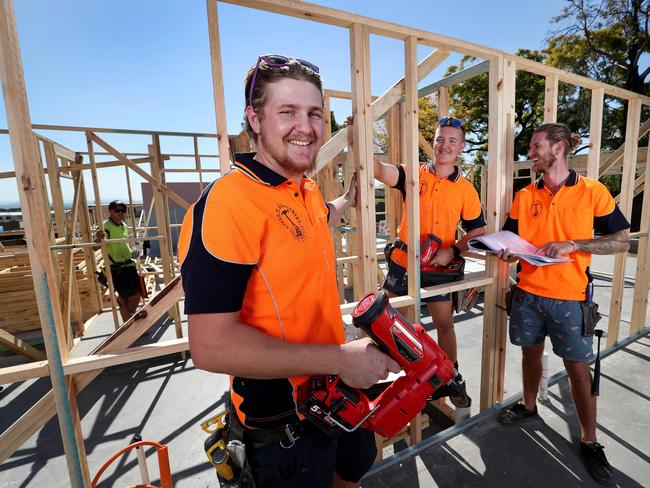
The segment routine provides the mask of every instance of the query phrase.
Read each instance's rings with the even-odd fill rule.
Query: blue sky
[[[216,132],[205,4],[204,0],[101,0],[14,0],[32,123],[195,132]],[[310,60],[320,67],[327,89],[350,90],[348,31],[344,29],[221,3],[219,11],[228,130],[232,134],[240,132],[243,109],[242,81],[248,67],[263,53],[283,53]],[[401,24],[512,52],[519,48],[540,49],[552,27],[551,18],[561,12],[565,0],[485,2],[481,0],[430,1],[347,0],[318,0],[319,4]],[[378,95],[403,75],[403,44],[395,40],[371,36],[371,76],[373,93]],[[101,171],[102,199],[126,198],[123,169]],[[106,137],[123,151],[146,152],[146,137]],[[75,150],[85,150],[84,134],[41,133]],[[8,137],[0,134],[0,172],[13,170]],[[162,142],[163,152],[190,152],[191,141],[165,137]],[[0,204],[18,200],[14,180],[0,180]],[[342,121],[350,111],[349,103],[341,102],[333,105],[337,119]],[[423,81],[422,86],[441,78],[447,63]],[[200,146],[202,152],[216,153],[216,149],[209,140]],[[139,179],[132,175],[134,197],[139,200]],[[171,175],[168,181],[188,181],[187,175]],[[0,106],[0,125],[6,129],[4,107]],[[216,160],[205,159],[204,167],[216,166]],[[423,58],[431,49],[422,47],[418,54]],[[173,161],[174,167],[181,167],[190,161]],[[71,199],[71,188],[65,183],[64,192]],[[450,62],[458,62],[460,56],[452,56]]]

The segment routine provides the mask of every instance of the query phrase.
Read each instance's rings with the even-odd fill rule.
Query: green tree
[[[437,127],[438,113],[437,108],[430,99],[425,97],[418,100],[418,123],[419,131],[430,144],[432,143],[434,134]],[[373,141],[375,153],[386,154],[388,151],[388,131],[386,123],[386,119],[381,119],[374,123]],[[426,159],[426,157],[421,151],[420,156],[421,160]]]
[[[489,100],[488,81],[488,74],[484,73],[451,87],[450,92],[450,103],[454,116],[462,119],[467,129],[466,153],[470,154],[475,162],[484,163],[487,153],[488,111]],[[515,155],[520,156],[526,156],[528,149],[528,142],[535,127],[543,121],[543,110],[545,81],[540,76],[522,71],[518,71],[516,77],[517,96],[515,102],[515,122],[517,129],[515,140]],[[459,65],[450,66],[446,74],[447,76],[467,68],[476,63],[476,58],[465,56]],[[516,54],[536,61],[543,62],[546,54],[538,51],[520,50]]]
[[[650,68],[643,55],[649,53],[650,39],[648,33],[649,9],[647,0],[567,0],[567,4],[560,15],[551,20],[559,27],[549,37],[546,47],[540,51],[518,50],[518,55],[643,94],[650,94]],[[451,107],[455,114],[466,122],[469,134],[467,150],[477,162],[484,162],[487,139],[487,110],[488,102],[487,73],[451,87]],[[544,79],[538,75],[517,71],[515,121],[516,126],[515,153],[519,158],[527,153],[527,145],[533,129],[543,122]],[[560,82],[558,98],[558,120],[565,123],[585,139],[589,137],[591,90]],[[624,140],[626,105],[621,99],[607,96],[604,101],[604,109],[601,148],[612,150],[620,146]],[[447,74],[461,70],[477,62],[474,58],[464,57],[459,65],[450,67]]]
[[[330,122],[331,129],[331,133],[333,134],[342,128],[340,126],[337,122],[333,111],[330,111],[330,118],[331,124]]]
[[[650,93],[647,78],[650,73],[650,67],[642,68],[642,56],[647,53],[650,47],[650,38],[648,29],[649,17],[649,6],[647,0],[567,0],[567,5],[561,14],[551,20],[559,26],[548,40],[550,64],[617,86],[646,95]]]
[[[546,50],[547,63],[565,70],[646,95],[650,93],[648,78],[650,70],[644,57],[650,50],[650,39],[648,29],[649,9],[647,0],[567,0],[567,4],[560,15],[551,20],[559,26],[549,37]],[[624,139],[627,109],[627,102],[606,96],[605,103],[601,145],[603,149],[614,149],[621,145]],[[564,92],[565,99],[559,101],[568,107],[558,118],[572,127],[580,127],[586,136],[588,126],[590,91],[575,87]]]

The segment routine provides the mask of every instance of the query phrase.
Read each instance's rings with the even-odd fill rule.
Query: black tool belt
[[[234,411],[231,411],[229,420],[231,428],[240,429],[243,442],[248,445],[253,444],[253,447],[260,447],[263,445],[277,442],[281,443],[282,447],[291,448],[298,438],[303,434],[306,422],[302,421],[292,424],[287,424],[284,426],[268,429],[251,429],[242,425]]]
[[[400,240],[398,236],[393,243],[393,247],[405,251],[403,252],[408,252],[408,248],[407,244]]]
[[[394,249],[400,249],[407,253],[408,245],[402,241],[397,237],[394,242],[387,243],[384,249],[384,254],[387,262],[391,262],[391,255]]]

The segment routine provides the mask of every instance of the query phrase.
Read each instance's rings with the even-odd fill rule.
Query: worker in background
[[[434,160],[419,166],[420,246],[431,234],[439,240],[439,246],[428,265],[440,267],[443,271],[427,272],[421,270],[420,283],[423,288],[463,279],[464,260],[460,256],[468,250],[467,240],[483,234],[485,223],[478,194],[472,184],[462,176],[459,158],[464,148],[465,138],[465,129],[460,119],[446,117],[439,120],[433,143]],[[399,190],[403,198],[402,220],[397,228],[398,237],[394,243],[388,246],[388,272],[382,287],[393,295],[406,295],[408,291],[408,241],[406,191],[406,165],[385,164],[375,157],[374,162],[374,176],[386,186]],[[452,298],[451,293],[421,299],[426,304],[437,332],[438,343],[458,368],[457,340],[454,328]],[[472,400],[467,396],[451,396],[450,401],[457,407],[468,407]],[[459,222],[467,233],[460,239],[455,239]]]
[[[504,425],[518,425],[526,418],[537,416],[536,396],[542,373],[542,359],[546,336],[550,336],[554,353],[562,358],[570,381],[572,397],[580,425],[581,454],[591,476],[602,484],[612,483],[612,471],[601,444],[596,441],[596,396],[592,394],[589,361],[593,359],[593,329],[591,279],[589,268],[592,254],[608,254],[626,252],[629,247],[629,223],[620,211],[607,188],[595,179],[584,177],[568,169],[567,158],[571,150],[579,144],[580,137],[563,124],[549,123],[541,126],[534,131],[528,155],[533,164],[532,170],[541,174],[540,178],[517,193],[503,228],[517,234],[539,248],[540,252],[552,257],[567,256],[571,262],[538,267],[523,261],[519,261],[516,287],[512,295],[509,330],[511,343],[522,347],[523,401],[502,410],[496,419]],[[506,249],[498,254],[504,261],[513,262],[517,259]]]
[[[399,365],[365,338],[344,344],[344,328],[338,300],[334,248],[328,225],[338,223],[343,212],[355,204],[356,190],[353,182],[346,194],[326,204],[315,182],[306,176],[313,168],[324,137],[324,121],[322,83],[318,68],[310,62],[279,55],[260,56],[247,75],[245,86],[245,124],[256,143],[257,153],[235,154],[234,169],[207,187],[185,216],[178,244],[192,359],[199,369],[231,375],[231,397],[235,420],[244,427],[246,454],[257,488],[289,486],[304,487],[354,487],[374,462],[376,451],[373,433],[363,429],[333,437],[326,435],[298,415],[298,395],[311,375],[336,374],[350,387],[366,388],[400,370]]]
[[[141,280],[136,268],[136,264],[133,258],[133,252],[127,241],[111,243],[110,240],[128,238],[128,228],[125,222],[127,208],[125,204],[118,200],[113,200],[108,205],[109,217],[103,223],[103,231],[98,231],[94,242],[99,243],[105,238],[109,241],[107,244],[110,267],[114,287],[118,295],[118,300],[120,308],[120,314],[123,321],[127,321],[137,310],[141,299],[143,297]]]

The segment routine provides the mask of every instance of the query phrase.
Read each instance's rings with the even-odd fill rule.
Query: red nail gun
[[[436,236],[432,234],[428,234],[421,237],[420,258],[420,273],[435,273],[454,274],[463,271],[464,261],[460,256],[454,258],[445,266],[437,266],[429,263],[437,254],[441,247],[441,240]]]
[[[366,428],[388,438],[396,434],[419,412],[424,408],[428,400],[450,395],[466,395],[464,382],[455,380],[460,377],[446,354],[419,324],[411,324],[389,304],[387,294],[383,290],[368,295],[359,302],[352,314],[354,324],[359,327],[376,343],[377,347],[400,364],[405,374],[391,383],[375,398],[376,392],[351,388],[343,383],[339,377],[331,375],[312,378],[311,391],[307,399],[301,406],[301,413],[316,425],[329,433],[342,429],[349,432],[361,427]]]

